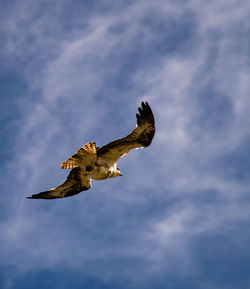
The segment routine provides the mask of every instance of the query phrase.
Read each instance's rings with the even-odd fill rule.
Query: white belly
[[[91,170],[91,175],[90,173],[92,179],[99,180],[103,180],[107,178],[110,174],[110,169],[108,167],[100,166],[95,166],[93,170],[92,172]]]
[[[121,175],[120,171],[116,168],[116,165],[115,165],[111,167],[95,165],[94,169],[90,172],[90,177],[91,179],[100,180],[104,180],[104,179],[116,177]]]
[[[117,168],[116,163],[110,163],[105,160],[101,158],[98,158],[96,163],[93,169],[90,173],[90,178],[92,179],[99,180],[103,180],[108,178],[112,178],[121,175],[120,171]]]

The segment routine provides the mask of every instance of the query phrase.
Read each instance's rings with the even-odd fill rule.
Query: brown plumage
[[[138,109],[139,113],[136,114],[137,122],[137,126],[130,134],[123,138],[113,141],[106,145],[100,148],[97,148],[95,142],[90,142],[81,148],[72,156],[60,165],[62,169],[71,169],[71,170],[65,182],[53,189],[33,195],[26,198],[37,199],[51,199],[68,197],[79,193],[90,188],[92,179],[101,180],[118,176],[121,176],[121,172],[117,167],[117,162],[121,156],[128,154],[131,149],[142,147],[146,147],[150,145],[155,133],[155,126],[154,117],[151,109],[147,102],[142,102],[140,107]]]

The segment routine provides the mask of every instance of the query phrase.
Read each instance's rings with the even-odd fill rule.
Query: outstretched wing
[[[145,147],[149,146],[151,143],[155,133],[155,126],[154,117],[151,108],[147,102],[142,102],[140,107],[138,109],[139,113],[136,114],[137,122],[137,127],[127,136],[123,138],[114,141],[104,146],[97,150],[97,156],[102,158],[111,163],[117,162],[120,157],[129,153],[130,150],[134,148]]]
[[[71,170],[65,182],[57,187],[53,189],[36,194],[32,195],[31,197],[27,197],[27,198],[32,199],[48,199],[63,198],[71,196],[80,193],[81,191],[88,190],[91,186],[91,181],[88,177],[84,176],[84,171],[82,168],[78,167]]]
[[[89,142],[89,143],[85,145],[81,148],[72,156],[67,160],[61,164],[61,168],[64,169],[70,169],[78,167],[86,168],[87,166],[91,168],[92,167],[94,166],[97,156],[96,153],[96,146],[95,142]]]

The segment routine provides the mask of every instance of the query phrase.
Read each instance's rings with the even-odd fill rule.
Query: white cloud
[[[247,194],[249,183],[241,183],[236,179],[226,179],[219,174],[216,163],[219,158],[237,150],[244,140],[248,138],[249,76],[246,50],[237,51],[234,46],[238,35],[238,25],[246,16],[246,11],[237,1],[204,3],[194,0],[180,5],[164,1],[137,1],[125,11],[116,11],[116,15],[104,15],[100,11],[92,16],[82,30],[77,29],[72,32],[71,37],[62,37],[58,18],[48,13],[34,21],[33,11],[22,5],[22,14],[14,13],[19,6],[12,12],[13,18],[6,22],[12,36],[8,41],[9,56],[29,58],[34,52],[42,54],[30,61],[23,74],[30,87],[29,95],[20,102],[25,108],[20,131],[17,135],[14,163],[10,165],[16,172],[22,185],[20,194],[36,191],[60,179],[59,161],[90,137],[99,137],[99,141],[105,141],[113,130],[118,134],[121,129],[128,128],[126,119],[114,129],[108,126],[110,118],[118,118],[120,113],[127,112],[146,96],[155,113],[157,130],[155,139],[150,149],[133,152],[121,161],[121,166],[128,170],[126,180],[99,183],[83,196],[51,203],[28,203],[26,199],[11,205],[11,218],[2,224],[4,261],[17,265],[22,272],[41,267],[54,266],[65,262],[73,267],[85,265],[91,259],[108,258],[114,254],[154,260],[152,267],[145,267],[145,271],[155,272],[166,265],[164,257],[168,255],[175,266],[168,268],[169,272],[182,264],[182,270],[187,272],[195,267],[189,245],[197,234],[213,233],[228,226],[230,232],[230,222],[240,222],[248,217],[249,205],[242,206],[239,200]],[[133,82],[129,92],[123,92],[127,99],[120,99],[115,95],[107,95],[107,75],[114,76],[128,59],[126,52],[135,50],[134,40],[142,36],[145,49],[155,38],[144,19],[154,13],[164,21],[170,16],[180,21],[184,10],[193,15],[196,28],[190,38],[194,40],[188,53],[155,54],[157,61],[149,59],[147,65],[141,64],[128,71]],[[202,102],[200,91],[211,85],[215,92],[230,103],[234,117],[221,128],[214,125],[209,131],[200,115],[207,102]],[[140,230],[137,224],[141,219],[139,212],[129,224],[127,210],[138,210],[157,197],[164,202],[178,196],[183,196],[156,215],[148,217]],[[194,199],[207,191],[216,192],[221,199],[210,205],[204,202],[196,203]],[[112,232],[103,232],[101,219],[112,220],[108,212],[114,212],[114,224],[108,229]],[[123,234],[130,245],[124,245],[122,240],[114,239],[116,234]],[[23,20],[30,28],[24,33],[19,25]],[[113,29],[120,25],[126,28],[116,35]],[[30,48],[30,41],[26,40],[27,35],[33,35],[35,39]],[[118,111],[116,104],[124,103],[123,112]],[[128,238],[127,232],[136,235]],[[144,256],[152,249],[148,258]],[[55,25],[53,32],[47,32]],[[105,238],[111,237],[110,244]]]

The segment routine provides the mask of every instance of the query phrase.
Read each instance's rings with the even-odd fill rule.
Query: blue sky
[[[176,1],[162,0],[108,1],[1,1],[0,8],[0,68],[1,138],[0,287],[4,289],[52,288],[139,289],[159,288],[178,289],[231,289],[250,288],[250,194],[250,128],[250,102],[249,5],[246,0]],[[27,200],[26,196],[57,186],[64,180],[69,171],[60,169],[60,164],[87,142],[94,141],[100,146],[129,133],[135,126],[137,108],[142,100],[148,101],[155,115],[157,129],[153,144],[147,149],[133,151],[118,163],[124,177],[101,181],[94,181],[91,189],[73,197],[59,200]]]

